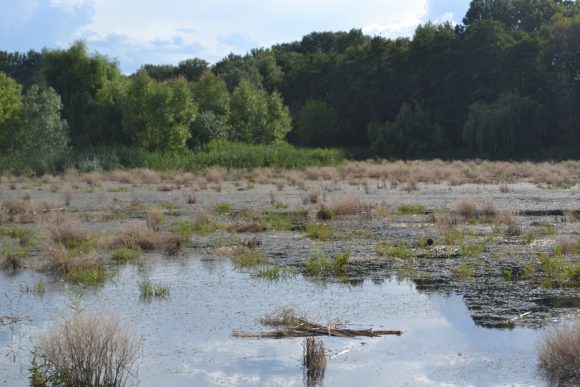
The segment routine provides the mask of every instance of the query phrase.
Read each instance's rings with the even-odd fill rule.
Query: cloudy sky
[[[368,34],[389,37],[410,36],[417,25],[430,20],[460,22],[468,7],[470,0],[219,0],[0,0],[0,13],[3,19],[0,25],[0,51],[26,51],[30,49],[65,48],[74,40],[85,39],[91,51],[97,51],[117,60],[125,73],[133,72],[143,64],[175,64],[184,59],[196,57],[215,62],[230,53],[243,54],[253,48],[268,47],[273,44],[298,40],[304,35],[314,31],[337,31],[361,28]]]

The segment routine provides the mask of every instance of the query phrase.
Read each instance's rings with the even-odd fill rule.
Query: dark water
[[[535,346],[542,331],[523,328],[504,330],[481,328],[474,324],[460,295],[420,294],[411,283],[392,280],[377,283],[367,280],[355,287],[334,283],[316,284],[299,276],[278,282],[258,281],[246,273],[234,270],[227,259],[205,259],[197,254],[178,258],[148,257],[138,264],[124,266],[115,277],[102,288],[82,291],[61,282],[48,282],[44,297],[21,292],[22,284],[34,284],[42,275],[26,271],[12,278],[0,272],[0,316],[21,316],[22,322],[0,329],[0,386],[26,386],[31,350],[38,336],[53,320],[70,312],[71,308],[85,307],[118,314],[135,332],[144,337],[144,352],[139,367],[139,386],[187,386],[200,385],[233,386],[300,386],[304,384],[301,363],[302,339],[244,339],[231,337],[232,330],[260,330],[258,319],[280,307],[293,307],[313,321],[324,323],[337,319],[354,325],[379,329],[403,329],[404,335],[361,339],[323,338],[329,357],[323,383],[327,386],[446,385],[545,385],[537,373]],[[170,287],[170,299],[147,302],[140,301],[138,283],[145,278]]]

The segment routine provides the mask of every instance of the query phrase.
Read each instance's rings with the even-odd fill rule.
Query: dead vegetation
[[[305,316],[298,315],[292,308],[283,308],[275,312],[266,316],[260,320],[260,324],[278,329],[264,332],[254,332],[234,331],[232,336],[246,338],[278,338],[319,336],[352,337],[362,336],[371,337],[376,337],[386,335],[395,335],[400,336],[403,332],[399,330],[373,330],[372,328],[366,329],[348,329],[338,322],[332,322],[326,325],[315,323],[307,320]]]
[[[542,340],[538,345],[538,356],[540,369],[544,372],[551,384],[556,385],[580,385],[580,320],[572,323],[566,323],[556,327],[548,328],[545,333]]]
[[[116,236],[107,244],[110,249],[126,248],[133,249],[139,248],[144,251],[158,251],[170,255],[177,255],[181,249],[182,239],[179,235],[173,234],[167,234],[157,233],[148,229],[135,228],[121,232],[118,236]]]
[[[315,385],[324,378],[326,363],[326,356],[323,342],[321,340],[317,340],[313,337],[307,337],[303,343],[303,359],[302,363],[305,370],[306,378],[308,382],[307,385]]]
[[[128,381],[137,376],[137,369],[136,364],[142,348],[142,340],[136,336],[115,316],[107,313],[89,312],[75,314],[68,318],[61,321],[47,331],[40,339],[30,371],[31,386],[52,385],[52,381],[59,381],[59,385],[70,386],[107,386],[116,387],[126,385]]]

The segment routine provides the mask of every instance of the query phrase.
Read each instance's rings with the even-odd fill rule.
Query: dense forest
[[[285,142],[306,147],[343,147],[365,157],[403,158],[457,158],[474,157],[500,159],[545,158],[577,158],[580,153],[580,3],[566,0],[473,0],[461,25],[428,23],[418,26],[412,38],[389,39],[367,36],[357,29],[346,32],[314,32],[297,41],[253,50],[245,56],[231,54],[213,65],[197,57],[175,65],[146,65],[132,75],[122,75],[116,62],[104,56],[89,53],[84,42],[77,42],[67,49],[45,49],[40,52],[0,52],[0,150],[3,154],[28,155],[56,164],[66,154],[100,146],[137,148],[152,152],[172,153],[203,149],[204,144],[219,141],[254,144],[277,144]]]

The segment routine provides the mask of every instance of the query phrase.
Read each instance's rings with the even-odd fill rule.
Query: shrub
[[[136,364],[142,345],[141,340],[130,333],[128,327],[122,325],[117,317],[102,313],[93,312],[77,313],[58,323],[47,331],[40,339],[40,343],[36,348],[35,355],[31,369],[30,380],[33,386],[53,385],[72,386],[103,386],[114,387],[126,385],[129,380],[137,374]]]
[[[457,201],[455,206],[456,208],[457,213],[463,217],[465,219],[467,219],[475,217],[477,213],[477,209],[475,204],[473,200],[468,198],[462,198]]]
[[[537,348],[540,368],[546,375],[550,381],[550,385],[577,385],[580,381],[580,320],[573,323],[568,323],[560,326],[547,329],[542,339]]]

